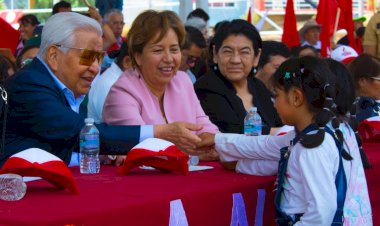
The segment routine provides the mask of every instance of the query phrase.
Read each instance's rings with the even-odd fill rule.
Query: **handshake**
[[[200,158],[200,160],[207,161],[219,160],[219,156],[215,150],[215,144],[214,142],[215,134],[205,132],[198,135],[193,133],[199,131],[203,128],[203,126],[185,122],[173,122],[173,123],[162,125],[154,125],[154,137],[159,138],[170,141],[176,145],[180,149],[184,152],[190,155],[198,155]]]

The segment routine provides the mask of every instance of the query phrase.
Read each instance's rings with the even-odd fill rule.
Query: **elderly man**
[[[89,90],[93,80],[99,71],[99,67],[104,53],[102,49],[102,30],[98,22],[88,17],[72,12],[63,12],[51,16],[43,28],[41,46],[37,56],[27,68],[20,71],[12,77],[7,85],[9,104],[5,147],[0,156],[0,166],[10,155],[32,147],[41,148],[59,157],[68,164],[78,162],[78,147],[79,133],[84,124],[84,120],[78,113],[80,104]],[[107,155],[111,149],[113,153],[124,154],[141,140],[153,136],[171,141],[191,154],[198,153],[195,149],[196,143],[200,142],[200,138],[192,133],[191,130],[199,130],[202,126],[181,122],[177,122],[165,125],[127,126],[110,126],[102,124],[98,125],[101,141]]]
[[[123,29],[124,25],[124,18],[122,12],[118,9],[111,9],[105,14],[103,22],[107,24],[111,29],[114,35],[117,40],[118,41],[107,50],[109,51],[116,50],[120,48],[122,44],[125,40],[125,38],[121,36],[122,34]]]

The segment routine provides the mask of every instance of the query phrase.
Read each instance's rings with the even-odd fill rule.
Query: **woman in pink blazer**
[[[215,125],[211,123],[208,117],[204,112],[194,91],[192,83],[188,77],[184,72],[178,71],[181,61],[181,55],[180,46],[184,39],[185,33],[184,26],[178,17],[174,12],[168,11],[156,12],[158,11],[148,10],[139,15],[133,23],[128,35],[128,46],[132,62],[134,69],[125,72],[112,87],[106,99],[103,109],[103,118],[106,123],[117,125],[146,125],[163,124],[181,121],[202,125],[204,127],[196,133],[201,137],[205,133],[217,133],[218,129]]]

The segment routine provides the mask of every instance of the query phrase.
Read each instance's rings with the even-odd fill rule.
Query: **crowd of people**
[[[291,49],[279,41],[263,41],[255,26],[242,19],[218,22],[213,34],[208,33],[208,14],[199,8],[191,12],[184,24],[173,11],[146,10],[136,17],[126,37],[122,36],[124,20],[121,10],[111,9],[102,17],[94,6],[86,15],[73,12],[69,3],[62,1],[53,7],[53,14],[42,26],[34,15],[25,15],[20,20],[20,39],[14,59],[0,55],[1,85],[8,93],[8,109],[6,120],[2,120],[4,149],[0,156],[0,166],[13,154],[31,147],[43,149],[59,157],[69,165],[78,165],[79,133],[86,117],[94,118],[101,135],[103,163],[120,166],[131,148],[146,138],[155,137],[173,142],[179,149],[191,155],[199,155],[202,161],[220,161],[226,168],[242,173],[258,175],[277,175],[277,189],[275,199],[276,219],[277,225],[339,225],[372,225],[372,213],[364,170],[371,166],[361,145],[361,137],[357,135],[358,123],[366,119],[380,114],[380,12],[373,15],[365,29],[363,25],[365,18],[355,18],[355,36],[363,52],[351,48],[344,36],[331,51],[331,58],[322,58],[319,53],[321,46],[319,35],[322,27],[314,21],[307,21],[299,32],[301,42],[299,46]],[[254,137],[244,136],[244,118],[251,107],[256,107],[262,119],[262,135]]]

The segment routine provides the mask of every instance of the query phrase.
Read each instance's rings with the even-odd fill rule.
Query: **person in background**
[[[263,41],[261,55],[257,67],[258,69],[255,75],[255,77],[263,82],[267,88],[272,94],[273,88],[270,81],[273,75],[277,69],[286,59],[290,57],[290,50],[286,45],[281,42],[273,41]]]
[[[104,15],[104,19],[103,22],[109,25],[114,35],[117,40],[117,42],[106,51],[108,52],[114,50],[120,49],[121,45],[125,41],[125,37],[121,36],[123,31],[124,25],[124,18],[122,12],[118,9],[111,9]]]
[[[7,118],[7,128],[5,136],[5,148],[0,156],[0,166],[10,156],[23,150],[34,147],[45,150],[55,155],[68,164],[75,165],[79,163],[79,134],[84,124],[84,119],[79,113],[79,106],[88,92],[93,80],[98,73],[100,64],[104,55],[101,25],[91,18],[73,12],[63,12],[51,16],[45,24],[42,34],[40,49],[37,56],[28,67],[17,72],[6,84],[6,89],[10,97]],[[179,146],[184,150],[194,154],[199,153],[193,148],[202,140],[191,132],[200,130],[203,126],[180,122],[174,122],[166,125],[126,126],[114,126],[103,124],[96,124],[101,134],[100,141],[106,147],[100,151],[106,154],[111,151],[124,154],[140,141],[146,138],[155,137],[168,140]],[[121,165],[122,161],[114,164]]]
[[[179,69],[186,72],[190,78],[194,84],[197,78],[192,72],[190,69],[193,68],[200,59],[202,56],[203,51],[206,49],[207,45],[205,40],[202,34],[199,30],[195,28],[190,26],[185,26],[186,34],[185,41],[181,48],[181,55],[182,53],[181,61],[181,65]]]
[[[0,85],[3,85],[5,81],[17,71],[16,67],[9,59],[4,56],[0,55]]]
[[[107,50],[113,45],[117,42],[117,40],[111,28],[107,23],[103,23],[103,19],[96,8],[92,6],[89,7],[88,15],[95,20],[101,25],[103,33],[103,50]]]
[[[27,65],[28,65],[32,62],[33,58],[37,56],[41,42],[41,37],[40,35],[36,35],[34,36],[28,40],[27,40],[23,49],[20,53],[16,60],[16,65],[18,69],[20,69]]]
[[[107,24],[112,31],[115,38],[116,38],[116,42],[107,50],[107,53],[102,63],[101,67],[101,71],[103,71],[110,67],[114,59],[110,58],[108,54],[112,51],[120,49],[120,48],[125,40],[125,37],[121,37],[124,25],[124,18],[122,12],[118,9],[111,9],[105,14],[104,18],[103,23]]]
[[[128,48],[134,70],[127,70],[116,82],[112,87],[106,99],[103,110],[103,118],[104,122],[112,125],[163,125],[178,121],[187,122],[202,125],[202,129],[195,133],[201,137],[208,133],[214,133],[218,132],[218,128],[210,122],[199,103],[192,84],[186,73],[178,70],[181,64],[181,45],[185,38],[185,29],[182,23],[176,14],[171,11],[161,11],[147,10],[138,15],[134,21],[128,34]],[[208,156],[207,160],[214,160],[218,156]]]
[[[196,28],[200,31],[201,31],[207,44],[209,44],[209,41],[208,22],[210,18],[207,12],[200,8],[196,8],[195,10],[191,11],[188,15],[186,19],[185,26],[192,26]],[[195,65],[195,66],[191,68],[189,72],[193,74],[196,78],[198,78],[205,74],[208,70],[209,66],[209,52],[206,48],[203,52],[202,56]]]
[[[197,8],[195,9],[189,13],[186,19],[189,20],[190,18],[197,17],[203,19],[206,24],[207,24],[210,18],[207,12],[200,8]]]
[[[259,33],[253,25],[244,20],[239,19],[224,23],[214,37],[213,65],[211,70],[199,79],[194,85],[198,98],[204,110],[214,124],[217,125],[221,132],[232,133],[244,133],[244,118],[251,107],[256,106],[262,119],[263,125],[263,134],[269,134],[272,127],[277,127],[282,126],[281,120],[273,106],[270,93],[262,82],[253,76],[253,68],[257,66],[260,57],[262,45],[262,41]]]
[[[19,25],[20,36],[20,40],[16,49],[16,57],[18,56],[24,46],[25,42],[32,37],[33,32],[34,30],[40,23],[35,15],[29,14],[28,14],[21,17],[18,22],[19,22],[20,26]]]
[[[320,34],[321,30],[321,25],[317,24],[315,20],[309,20],[308,22],[307,20],[299,31],[299,35],[301,42],[301,46],[310,45],[308,46],[313,46],[315,49],[320,50],[321,48]]]
[[[71,12],[72,10],[71,3],[62,0],[53,5],[52,11],[52,15],[53,15],[57,13],[64,12]]]
[[[376,57],[366,54],[361,54],[350,62],[347,66],[352,75],[356,91],[358,106],[356,114],[356,119],[360,122],[370,117],[376,116],[380,116],[380,59]]]
[[[358,46],[358,51],[361,50],[362,50],[362,40],[365,32],[365,28],[363,23],[367,20],[366,19],[365,17],[357,17],[353,19],[354,27],[354,36],[356,44],[357,48]],[[343,36],[339,41],[338,39],[337,45],[339,46],[341,45],[346,46],[350,46],[348,35]],[[360,51],[359,53],[361,53]]]
[[[117,80],[123,72],[132,68],[131,62],[128,51],[128,47],[126,42],[124,42],[119,50],[115,50],[110,53],[117,55],[115,60],[108,69],[101,74],[101,75],[96,78],[92,85],[89,93],[88,108],[88,116],[94,119],[95,123],[100,123],[103,121],[102,118],[103,105],[111,87]]]
[[[380,58],[380,11],[379,11],[372,16],[367,25],[366,28],[363,39],[363,53],[365,53]]]
[[[300,46],[292,47],[291,52],[291,56],[294,57],[311,56],[316,57],[320,57],[320,55],[319,51],[312,46],[304,45],[306,46]]]
[[[202,34],[205,40],[207,41],[209,40],[208,29],[207,23],[201,18],[197,17],[191,17],[185,22],[185,26],[190,26],[198,29]]]

